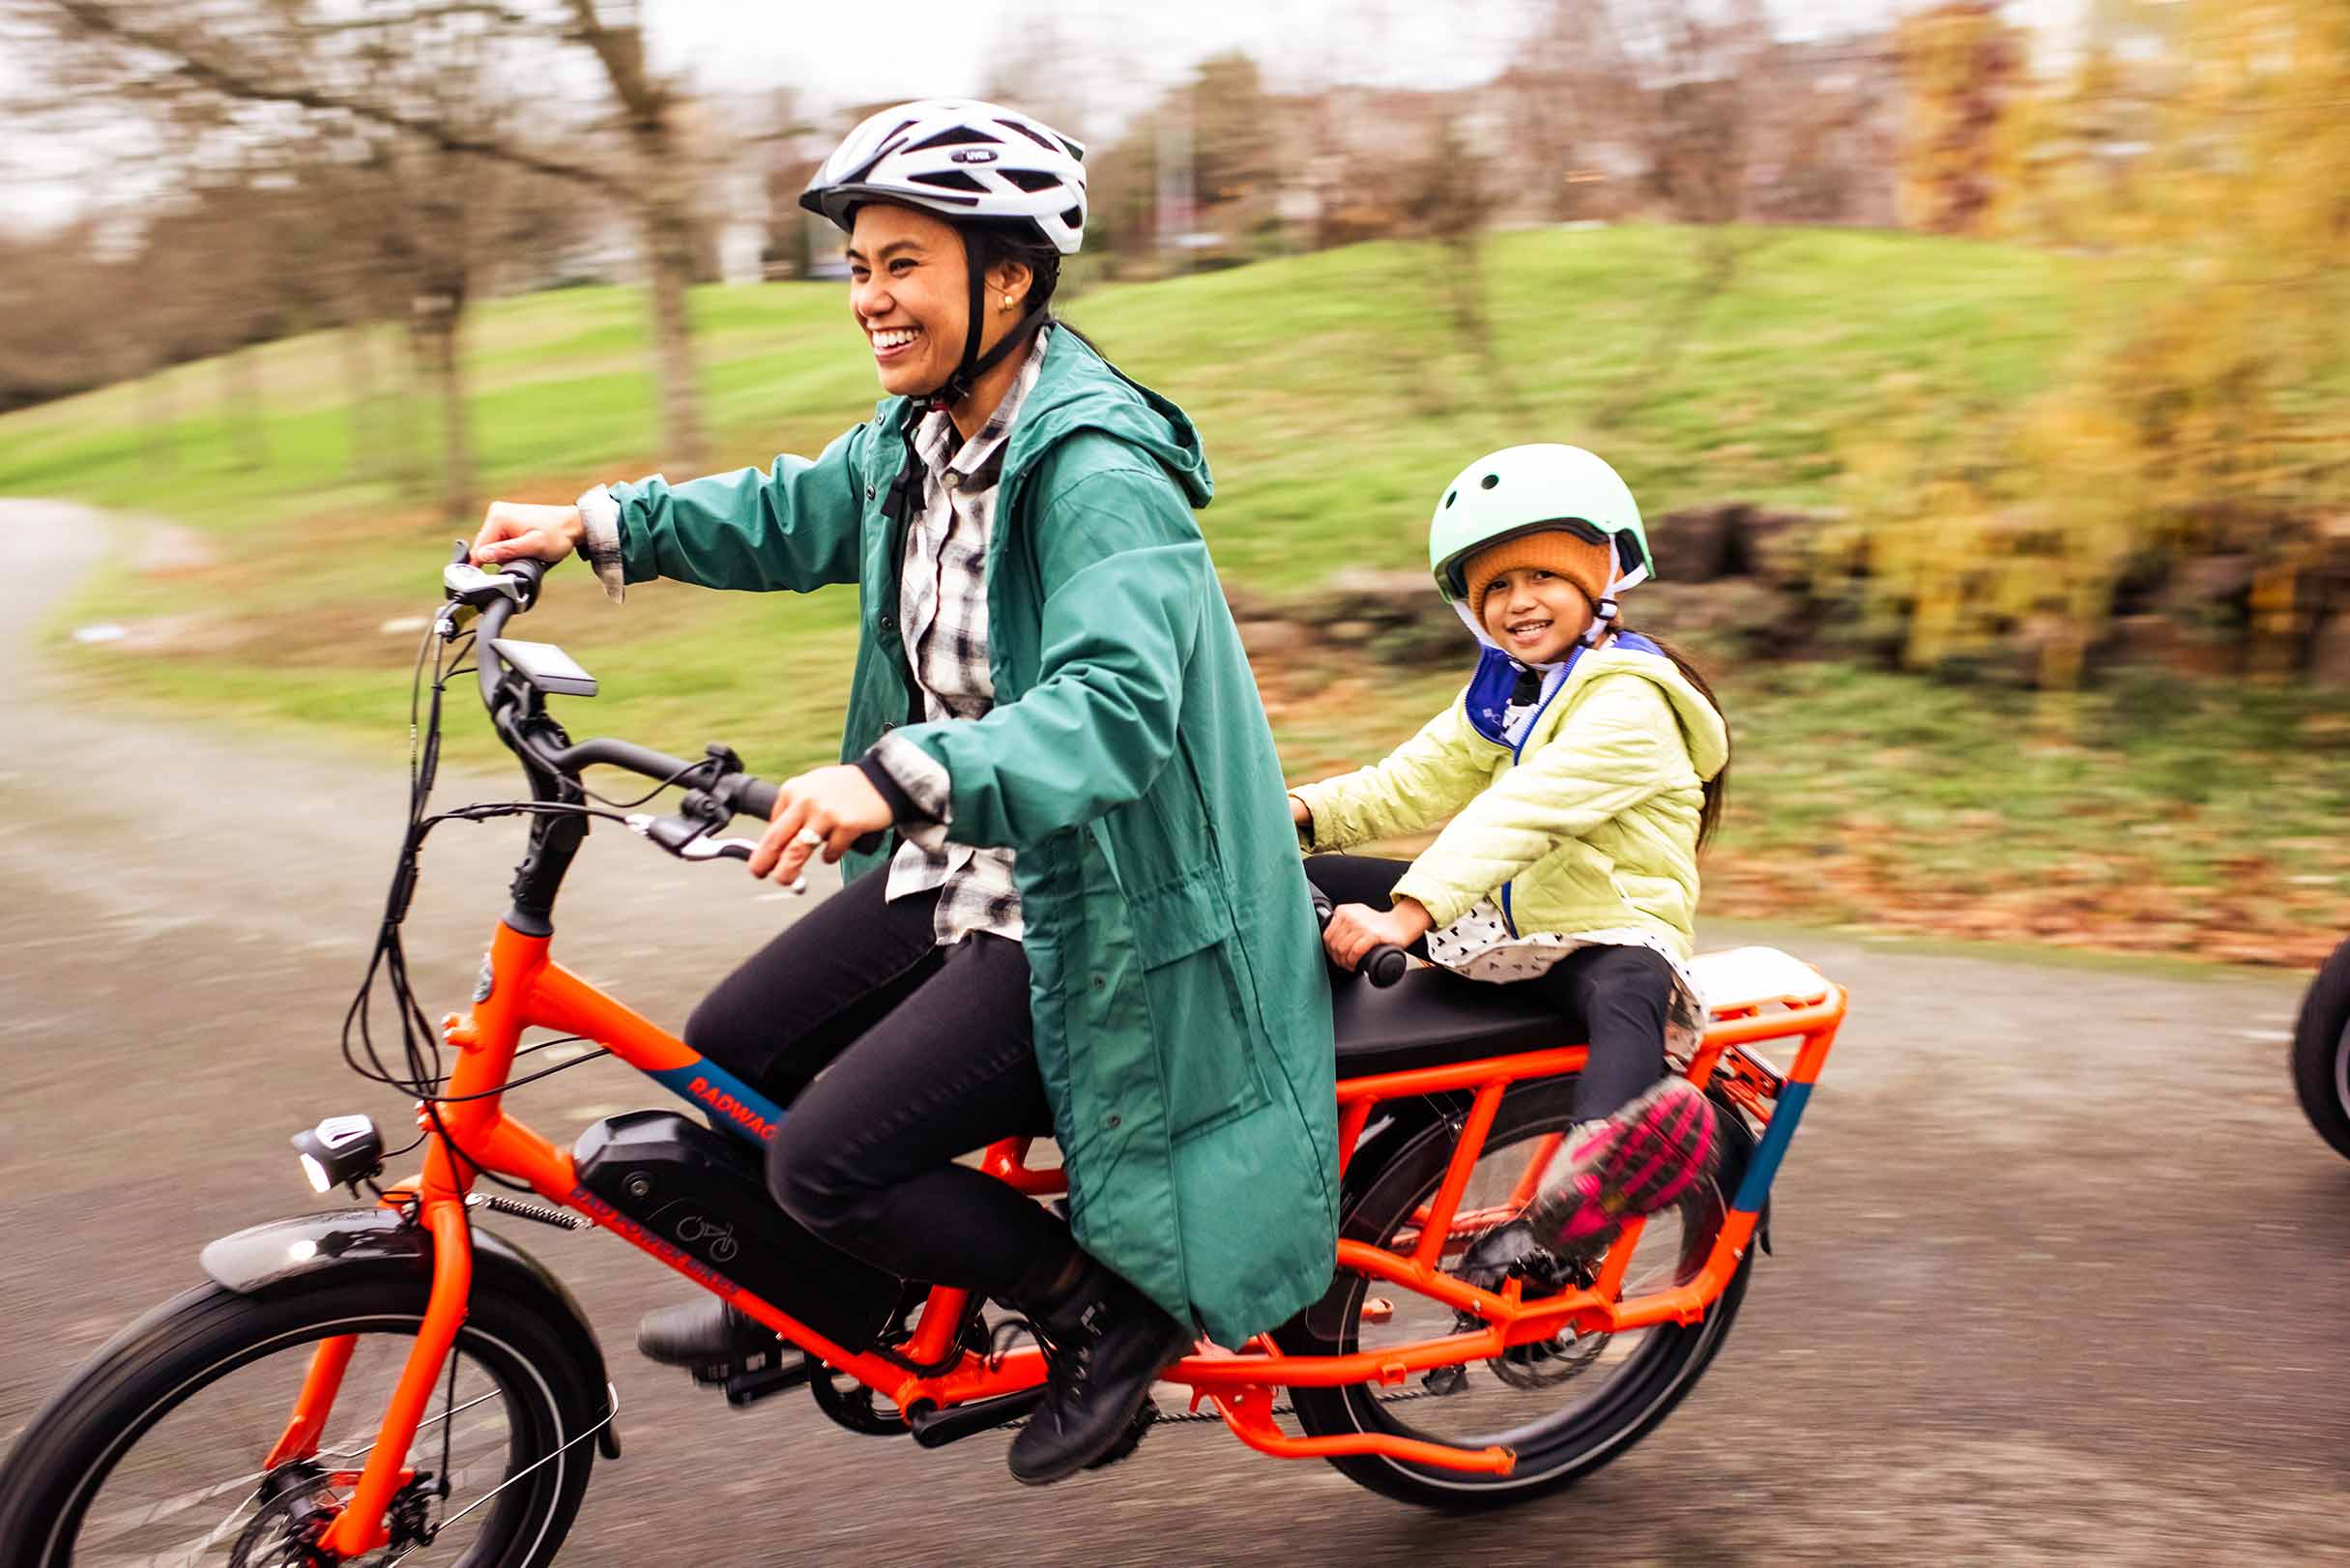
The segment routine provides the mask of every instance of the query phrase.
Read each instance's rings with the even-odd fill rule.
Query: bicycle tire
[[[1507,1477],[1453,1471],[1376,1455],[1335,1456],[1328,1463],[1359,1485],[1397,1500],[1446,1511],[1470,1511],[1514,1505],[1563,1490],[1617,1457],[1663,1421],[1689,1392],[1725,1341],[1748,1283],[1755,1253],[1751,1246],[1720,1295],[1697,1325],[1659,1324],[1647,1329],[1631,1373],[1579,1418],[1518,1449],[1518,1465]],[[1350,1184],[1340,1234],[1380,1243],[1435,1190],[1456,1144],[1454,1127],[1437,1124],[1416,1132]],[[1296,1418],[1310,1437],[1386,1432],[1424,1437],[1399,1421],[1374,1386],[1297,1387],[1291,1390]],[[1275,1338],[1290,1354],[1341,1354],[1355,1350],[1367,1280],[1342,1269],[1321,1303],[1284,1325]],[[1551,1080],[1515,1089],[1503,1097],[1486,1146],[1489,1150],[1566,1127],[1573,1116],[1573,1080]],[[1753,1138],[1741,1117],[1716,1099],[1723,1138],[1715,1188],[1733,1192],[1753,1150]],[[1711,1232],[1697,1239],[1710,1247]]]
[[[2291,1052],[2291,1070],[2299,1102],[2312,1127],[2337,1152],[2350,1159],[2350,940],[2345,940],[2328,958],[2306,992],[2297,1020]]]
[[[412,1287],[386,1282],[348,1282],[280,1296],[245,1296],[213,1284],[193,1290],[156,1309],[102,1349],[31,1422],[0,1471],[0,1568],[69,1568],[90,1501],[135,1445],[180,1405],[265,1356],[339,1334],[414,1336],[421,1322],[428,1289],[421,1279]],[[508,1398],[510,1485],[456,1568],[539,1568],[552,1562],[574,1518],[594,1463],[595,1442],[576,1439],[603,1419],[606,1395],[561,1339],[527,1313],[493,1296],[476,1296],[458,1335],[456,1350],[485,1371]],[[268,1451],[276,1433],[256,1433],[256,1454]]]

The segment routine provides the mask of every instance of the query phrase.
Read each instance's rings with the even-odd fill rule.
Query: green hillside
[[[1125,369],[1182,402],[1202,427],[1219,488],[1202,521],[1229,584],[1295,597],[1341,566],[1418,564],[1428,507],[1444,480],[1480,450],[1526,440],[1575,441],[1613,459],[1652,514],[1727,496],[1809,505],[1838,500],[1839,448],[1896,419],[1906,431],[1957,430],[2046,386],[2106,302],[2061,257],[2016,248],[1891,234],[1797,230],[1730,233],[1741,256],[1728,287],[1688,309],[1712,237],[1698,230],[1634,228],[1498,234],[1484,247],[1479,289],[1459,289],[1455,256],[1435,247],[1378,245],[1082,295],[1067,310]],[[2195,946],[2214,922],[2273,933],[2235,956],[2293,956],[2331,929],[2346,873],[2343,705],[2317,696],[2132,688],[2087,694],[2067,747],[2026,749],[2030,698],[2013,692],[1949,692],[1874,671],[1804,666],[1718,671],[1742,749],[1735,805],[1708,885],[1716,911],[1910,918],[1936,929],[2100,942],[2104,885],[2132,888],[2153,946]],[[75,497],[177,524],[127,548],[70,618],[119,624],[130,635],[76,653],[102,687],[261,723],[293,722],[387,758],[405,746],[408,666],[449,538],[476,522],[436,517],[431,491],[354,479],[344,343],[320,335],[255,350],[267,461],[245,467],[219,413],[227,379],[215,363],[0,418],[0,494]],[[582,573],[565,572],[530,633],[563,641],[605,684],[572,724],[688,751],[724,737],[766,771],[829,757],[853,643],[853,594],[796,600],[642,585],[615,611]],[[575,289],[484,305],[466,342],[475,426],[486,493],[544,501],[652,468],[656,428],[639,297],[624,289]],[[877,392],[840,284],[701,289],[693,301],[719,467],[815,450],[868,412]],[[1373,757],[1443,702],[1454,673],[1318,668],[1309,656],[1260,669],[1291,769],[1305,774]],[[469,706],[457,707],[451,749],[480,758],[495,749]],[[1481,346],[1451,312],[1473,296],[1494,329]],[[2247,872],[2247,840],[2295,846]],[[2097,844],[2096,876],[2057,874]],[[374,355],[383,375],[398,347],[386,334]]]

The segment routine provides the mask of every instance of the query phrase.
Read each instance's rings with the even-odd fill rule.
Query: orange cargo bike
[[[764,819],[775,795],[719,746],[692,763],[615,740],[571,741],[547,710],[550,695],[592,695],[595,682],[557,650],[501,634],[538,593],[537,563],[489,573],[450,566],[404,839],[374,961],[344,1028],[354,1067],[417,1097],[421,1171],[389,1180],[383,1138],[364,1117],[333,1117],[294,1140],[314,1186],[370,1202],[252,1227],[204,1249],[206,1282],[127,1328],[33,1419],[0,1473],[0,1564],[448,1564],[508,1568],[554,1559],[599,1456],[619,1458],[618,1400],[589,1322],[550,1270],[488,1226],[498,1218],[614,1234],[777,1331],[775,1353],[695,1373],[740,1406],[805,1385],[822,1414],[853,1432],[935,1446],[1012,1424],[1035,1405],[1045,1372],[1041,1350],[992,1334],[991,1304],[945,1285],[902,1281],[829,1250],[768,1200],[761,1147],[788,1112],[552,958],[552,902],[592,821],[619,820],[689,861],[745,856],[750,841],[714,836],[737,813]],[[1665,1418],[1720,1350],[1767,1231],[1769,1188],[1844,1013],[1842,991],[1785,954],[1754,947],[1699,960],[1713,1022],[1685,1070],[1723,1113],[1716,1178],[1624,1232],[1602,1256],[1540,1263],[1488,1290],[1455,1271],[1473,1241],[1524,1207],[1568,1121],[1584,1051],[1508,993],[1381,956],[1377,978],[1335,976],[1342,1229],[1328,1293],[1290,1322],[1242,1346],[1202,1345],[1172,1368],[1117,1458],[1155,1420],[1219,1422],[1244,1444],[1277,1458],[1321,1459],[1385,1495],[1440,1507],[1508,1503],[1566,1486],[1618,1454]],[[527,815],[529,844],[466,1010],[431,1027],[411,991],[399,939],[425,834],[437,821]],[[493,724],[524,765],[531,799],[428,813],[443,691],[469,650]],[[700,1114],[641,1110],[595,1122],[565,1149],[508,1114],[507,1091],[602,1051],[642,1069]],[[599,764],[683,791],[673,815],[623,817],[581,782]],[[986,1169],[1043,1202],[1063,1190],[1059,1172],[1010,1142],[985,1151]],[[369,1001],[390,987],[400,1044],[388,1065]]]

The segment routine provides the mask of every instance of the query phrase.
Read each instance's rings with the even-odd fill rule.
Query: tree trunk
[[[236,466],[248,471],[266,465],[268,450],[257,365],[258,346],[235,347],[220,357],[223,424]]]
[[[696,172],[678,148],[675,124],[677,101],[672,84],[657,78],[649,67],[642,33],[636,21],[608,22],[592,0],[569,0],[580,42],[595,52],[622,110],[636,166],[637,210],[647,271],[661,413],[663,459],[697,472],[706,465],[707,451],[687,300],[693,269],[692,196]]]
[[[708,446],[701,417],[698,373],[686,293],[692,276],[694,254],[691,215],[685,198],[668,185],[680,176],[665,164],[666,133],[639,127],[635,134],[648,193],[638,212],[649,276],[649,292],[661,413],[663,458],[688,473],[700,473],[707,463]]]
[[[139,380],[140,421],[144,431],[141,446],[142,455],[150,470],[159,474],[170,472],[175,467],[176,451],[175,413],[171,389],[168,383],[170,366],[158,364]]]
[[[367,478],[378,472],[380,413],[373,349],[373,323],[355,319],[344,326],[338,335],[343,365],[343,380],[348,402],[348,442],[347,472],[354,478]]]
[[[469,415],[462,371],[461,300],[452,293],[421,297],[415,323],[426,367],[433,380],[441,416],[441,505],[446,517],[462,520],[470,515],[476,505],[476,484]]]
[[[420,415],[428,378],[426,346],[420,333],[413,328],[396,338],[399,351],[395,358],[396,377],[389,410],[390,447],[387,470],[398,488],[405,494],[421,493],[427,480]]]

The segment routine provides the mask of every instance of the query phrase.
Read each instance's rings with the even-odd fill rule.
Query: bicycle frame
[[[1446,1173],[1405,1252],[1342,1238],[1337,1264],[1478,1317],[1486,1327],[1372,1352],[1326,1356],[1283,1354],[1265,1335],[1236,1350],[1205,1345],[1163,1375],[1215,1405],[1233,1433],[1256,1450],[1290,1459],[1373,1454],[1463,1471],[1509,1474],[1515,1456],[1500,1447],[1469,1450],[1378,1434],[1295,1438],[1272,1420],[1276,1387],[1395,1382],[1437,1367],[1485,1358],[1559,1333],[1697,1322],[1730,1279],[1751,1239],[1771,1184],[1845,1010],[1842,990],[1820,978],[1815,986],[1721,1009],[1687,1072],[1701,1087],[1714,1084],[1764,1130],[1707,1259],[1693,1280],[1627,1300],[1619,1292],[1641,1225],[1629,1221],[1591,1286],[1527,1301],[1514,1279],[1497,1294],[1474,1288],[1437,1267],[1446,1242],[1507,1216],[1458,1210],[1504,1093],[1513,1083],[1578,1071],[1587,1053],[1579,1045],[1339,1082],[1341,1172],[1381,1101],[1446,1091],[1473,1096]],[[766,1324],[805,1352],[908,1410],[1006,1395],[1038,1385],[1046,1375],[1040,1350],[1021,1350],[996,1360],[967,1352],[937,1376],[921,1376],[897,1359],[836,1345],[609,1206],[578,1182],[571,1155],[505,1113],[502,1097],[523,1031],[536,1026],[591,1039],[756,1142],[770,1138],[785,1110],[549,957],[550,940],[498,926],[487,957],[488,992],[469,1012],[445,1021],[445,1040],[460,1054],[440,1115],[449,1136],[430,1139],[421,1176],[384,1200],[415,1210],[434,1237],[434,1271],[426,1313],[364,1468],[322,1544],[348,1558],[386,1544],[385,1509],[409,1473],[404,1460],[465,1316],[473,1263],[465,1201],[480,1167],[525,1182],[547,1201],[577,1210]],[[323,1342],[268,1466],[315,1453],[351,1353],[347,1341]],[[931,1292],[903,1349],[908,1361],[930,1367],[949,1361],[969,1294],[943,1286]],[[1043,1196],[1065,1190],[1059,1171],[1026,1165],[1027,1140],[1007,1140],[986,1150],[983,1168],[1024,1192]],[[1747,1048],[1786,1038],[1800,1045],[1784,1078]],[[1511,1203],[1524,1203],[1557,1141],[1546,1138],[1532,1151]]]

